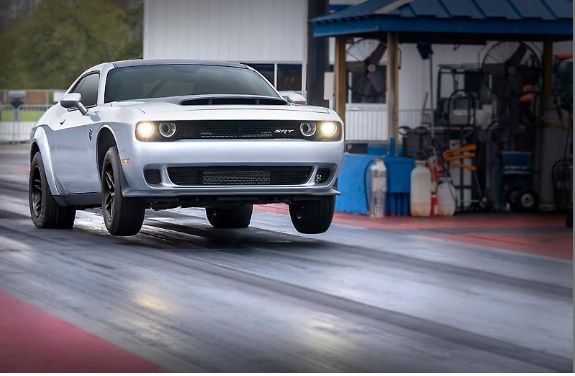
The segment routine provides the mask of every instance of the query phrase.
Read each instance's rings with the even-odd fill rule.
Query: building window
[[[347,62],[347,94],[346,99],[347,103],[365,103],[386,104],[386,65],[378,66],[375,72],[367,72],[364,66],[353,62]],[[330,64],[329,70],[333,73],[335,68],[333,64]]]
[[[277,64],[277,91],[302,91],[302,64]]]
[[[294,91],[301,92],[303,87],[302,82],[302,64],[279,64],[269,63],[243,63],[253,68],[263,75],[271,84],[275,86],[278,91]]]
[[[373,67],[369,70],[364,67],[360,69],[352,69],[348,65],[348,75],[349,103],[386,103],[386,66],[377,66]]]
[[[273,85],[274,85],[275,81],[274,76],[275,78],[275,69],[274,64],[257,64],[247,63],[246,65],[250,66],[261,74]]]

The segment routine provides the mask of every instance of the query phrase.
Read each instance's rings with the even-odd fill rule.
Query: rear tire
[[[247,228],[250,223],[253,210],[253,204],[244,204],[244,205],[228,208],[206,208],[206,213],[209,223],[215,228]]]
[[[53,228],[68,229],[73,227],[76,211],[75,207],[68,207],[58,205],[51,193],[47,180],[41,155],[38,151],[32,159],[29,178],[29,207],[32,220],[35,226],[39,228]]]
[[[122,173],[118,151],[115,146],[107,150],[103,161],[101,175],[102,209],[105,224],[108,231],[111,235],[120,236],[129,236],[137,234],[140,230],[142,226],[145,214],[145,206],[143,200],[136,198],[123,197],[122,192]]]
[[[335,209],[335,196],[327,196],[317,200],[294,202],[289,205],[289,210],[291,219],[294,226],[298,232],[308,234],[318,234],[327,231],[331,225]]]

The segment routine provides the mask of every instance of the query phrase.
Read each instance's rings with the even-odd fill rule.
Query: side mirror
[[[72,108],[77,108],[84,116],[87,112],[87,111],[86,107],[81,103],[81,94],[77,93],[68,93],[64,95],[60,101],[60,105],[65,108],[69,109]]]
[[[303,95],[296,93],[289,93],[284,97],[289,103],[297,105],[304,105],[308,104],[306,99]]]

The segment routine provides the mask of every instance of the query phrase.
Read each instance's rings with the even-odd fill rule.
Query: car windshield
[[[138,99],[178,96],[220,94],[268,96],[280,98],[273,89],[262,77],[250,69],[239,67],[191,64],[173,64],[171,65],[147,65],[117,68],[110,71],[107,76],[104,101],[108,102]]]

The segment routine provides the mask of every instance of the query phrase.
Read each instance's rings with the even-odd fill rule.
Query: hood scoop
[[[181,105],[188,106],[225,105],[289,105],[285,100],[280,98],[264,97],[205,97],[201,98],[186,99],[178,103]]]

